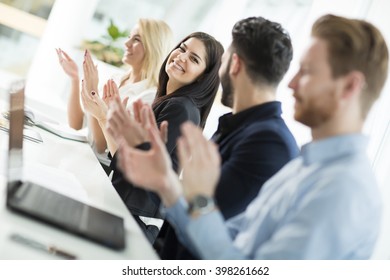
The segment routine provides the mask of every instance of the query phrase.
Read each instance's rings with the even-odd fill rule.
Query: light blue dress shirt
[[[300,156],[289,163],[273,177],[265,183],[258,195],[249,205],[243,213],[224,222],[219,210],[192,220],[187,214],[187,205],[183,197],[171,208],[166,209],[167,218],[174,226],[182,242],[194,253],[204,259],[368,259],[371,255],[380,229],[381,213],[381,197],[369,161],[366,155],[367,138],[359,134],[351,134],[329,138],[304,145]]]

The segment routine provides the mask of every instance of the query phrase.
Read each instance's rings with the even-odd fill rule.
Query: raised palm
[[[183,177],[182,183],[184,188],[184,192],[185,196],[188,201],[192,200],[195,195],[202,194],[212,197],[220,175],[220,163],[221,161],[217,146],[215,143],[204,138],[202,130],[191,123],[187,122],[181,126],[182,135],[179,139],[178,144],[178,156],[180,163],[180,165],[183,169],[182,177]]]
[[[131,147],[124,141],[120,143],[119,152],[119,166],[126,178],[136,184],[152,191],[160,192],[169,186],[170,180],[170,175],[173,171],[171,165],[170,157],[166,149],[165,145],[160,138],[158,130],[150,127],[149,132],[151,140],[151,149],[147,151],[138,150]]]
[[[66,74],[72,79],[77,79],[79,78],[78,73],[78,67],[74,60],[65,52],[59,48],[56,50],[59,61],[60,64]]]
[[[143,126],[127,111],[125,107],[120,100],[119,96],[116,96],[113,102],[110,103],[109,111],[107,117],[107,131],[112,135],[114,139],[119,139],[124,138],[129,146],[134,147],[140,144],[145,142],[147,139],[147,132]]]
[[[97,65],[95,65],[92,59],[90,52],[87,49],[85,52],[83,66],[84,78],[86,90],[89,92],[93,91],[98,92],[98,85],[99,79],[98,74]]]
[[[100,122],[102,122],[106,120],[106,119],[108,108],[106,105],[96,92],[92,91],[93,92],[89,92],[86,88],[86,85],[84,79],[82,82],[81,100],[84,107],[85,111],[95,118]]]

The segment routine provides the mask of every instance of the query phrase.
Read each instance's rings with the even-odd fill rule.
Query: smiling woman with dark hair
[[[212,37],[205,33],[199,32],[195,32],[188,36],[179,43],[169,57],[166,58],[161,69],[159,79],[159,84],[156,98],[153,104],[153,108],[156,108],[166,100],[178,96],[184,95],[190,98],[200,110],[200,126],[204,127],[206,120],[211,108],[220,81],[218,75],[219,63],[223,50],[221,45]],[[203,73],[199,76],[195,82],[184,86],[171,93],[167,93],[167,86],[169,83],[169,75],[167,71],[163,71],[163,68],[168,68],[177,53],[179,56],[181,52],[185,52],[188,48],[185,42],[196,39],[202,42],[204,46],[206,54],[205,61],[206,68]],[[201,58],[195,54],[193,54],[192,61],[197,64],[201,63]]]
[[[176,142],[180,134],[180,125],[186,121],[190,121],[203,128],[219,87],[219,81],[218,72],[224,50],[221,44],[211,36],[202,32],[195,32],[180,41],[167,57],[160,68],[159,81],[156,98],[153,103],[153,111],[158,127],[164,120],[169,123],[166,146],[172,159],[173,168],[177,170]],[[148,227],[148,223],[161,225],[162,221],[159,211],[160,201],[158,197],[152,193],[139,188],[129,183],[118,169],[115,153],[117,148],[117,142],[123,135],[129,145],[142,149],[148,149],[150,145],[141,138],[134,139],[138,136],[130,127],[123,123],[116,129],[110,130],[111,134],[104,127],[104,132],[110,152],[114,156],[110,167],[114,170],[112,181],[114,186],[130,211],[145,231],[150,241],[153,241],[158,231],[155,227]],[[85,108],[98,119],[104,105],[99,97],[84,91],[82,95]],[[112,82],[108,82],[106,89],[109,94],[117,95],[116,85]],[[155,217],[161,220],[156,222]],[[111,112],[109,116],[115,115]]]
[[[176,148],[176,140],[180,134],[179,128],[186,118],[203,128],[213,103],[220,81],[218,74],[223,48],[220,43],[211,36],[202,32],[195,32],[183,39],[175,48],[166,59],[161,68],[159,78],[159,84],[156,97],[153,106],[158,125],[164,120],[168,120],[169,124],[169,129],[167,147],[172,159],[175,171],[177,168],[175,146]],[[194,78],[193,71],[202,69],[202,72]]]

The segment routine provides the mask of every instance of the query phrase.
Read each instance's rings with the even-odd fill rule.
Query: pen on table
[[[11,234],[10,236],[11,240],[12,240],[20,244],[22,244],[30,247],[36,249],[49,253],[49,254],[61,257],[65,259],[73,260],[76,259],[76,256],[63,250],[51,245],[46,245],[42,243],[23,236],[19,234]]]

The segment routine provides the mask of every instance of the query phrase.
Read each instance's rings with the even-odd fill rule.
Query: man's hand
[[[190,201],[197,195],[204,195],[210,197],[214,195],[215,190],[220,174],[220,166],[221,160],[217,145],[214,143],[205,139],[200,128],[189,122],[187,122],[181,126],[182,135],[179,139],[178,144],[178,155],[181,166],[183,170],[182,178],[182,184],[184,188],[184,194],[187,200]]]

